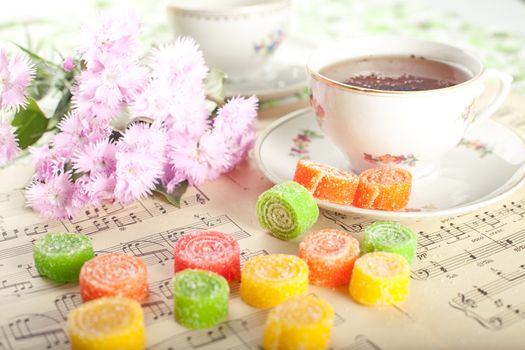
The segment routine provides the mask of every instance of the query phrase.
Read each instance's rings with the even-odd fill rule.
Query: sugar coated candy
[[[304,261],[297,256],[282,254],[274,254],[272,255],[263,255],[254,257],[247,261],[242,270],[241,278],[240,295],[244,302],[252,306],[259,308],[264,308],[273,307],[294,296],[305,294],[308,288],[308,267]]]
[[[200,270],[187,269],[177,273],[173,279],[174,314],[176,321],[187,328],[198,329],[211,327],[224,320],[228,316],[229,286],[225,278],[213,272]]]
[[[408,202],[410,194],[412,182],[412,177],[409,171],[399,168],[378,167],[365,170],[359,177],[359,182],[354,199],[353,205],[357,207],[390,211],[396,211],[405,208]]]
[[[143,317],[143,313],[140,304],[135,300],[119,297],[104,297],[86,303],[71,311],[68,316],[67,327],[72,350],[118,350],[122,349],[131,350],[141,350],[145,348],[145,335]]]
[[[49,233],[38,239],[33,246],[33,255],[36,267],[40,274],[52,280],[61,282],[78,281],[79,275],[82,265],[87,261],[95,256],[92,244],[89,238],[81,234],[69,233]]]
[[[302,185],[312,193],[315,198],[328,201],[334,203],[345,205],[352,205],[359,180],[357,176],[350,172],[324,164],[307,160],[299,160],[296,166],[294,177],[294,181]]]
[[[360,252],[358,240],[343,231],[332,229],[325,229],[308,234],[299,246],[299,257],[307,262],[309,269],[309,281],[314,285],[330,287],[347,286],[349,282],[353,266],[355,261],[358,257]]]
[[[412,262],[416,252],[417,244],[417,237],[413,231],[407,227],[401,224],[393,222],[376,222],[366,228],[364,235],[362,249],[363,253],[367,253],[375,251],[382,251],[396,253],[405,257],[410,265]]]
[[[311,227],[318,220],[319,210],[315,201],[311,194],[302,186],[295,182],[290,181],[278,184],[261,194],[257,202],[257,214],[260,225],[264,228],[268,230],[276,237],[283,240],[287,240],[295,238]]]
[[[294,350],[298,349],[307,350],[321,350],[327,348],[330,339],[334,318],[334,311],[331,305],[325,301],[313,295],[302,295],[293,298],[282,303],[270,311],[266,321],[263,339],[263,349],[268,350]]]
[[[105,255],[101,255],[94,258],[85,263],[80,272],[80,291],[82,299],[86,301],[106,296],[119,296],[134,299],[138,301],[144,300],[148,294],[148,286],[147,267],[141,259],[122,253],[112,253]]]
[[[190,268],[212,271],[224,277],[227,281],[231,282],[240,280],[240,251],[239,244],[231,235],[223,233],[210,231],[186,234],[176,242],[174,250],[174,264],[175,272]]]
[[[370,305],[386,305],[395,304],[404,301],[407,297],[409,293],[410,268],[406,259],[402,256],[398,254],[385,252],[374,252],[363,255],[359,258],[355,262],[349,287],[349,292],[353,299],[361,304]]]

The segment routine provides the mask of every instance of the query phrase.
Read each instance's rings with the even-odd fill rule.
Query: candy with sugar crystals
[[[33,255],[36,268],[40,274],[54,281],[64,282],[75,281],[79,279],[80,270],[84,263],[95,256],[92,244],[90,238],[81,234],[69,233],[49,233],[37,240],[33,246]]]
[[[400,254],[406,258],[409,264],[412,262],[416,252],[417,244],[417,237],[414,232],[407,227],[401,224],[393,222],[376,222],[366,228],[365,231],[362,248],[363,253],[367,253],[375,251],[382,251]]]

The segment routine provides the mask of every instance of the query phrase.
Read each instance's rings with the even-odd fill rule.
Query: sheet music
[[[255,212],[257,196],[271,185],[258,170],[253,161],[249,161],[233,172],[198,188],[191,188],[183,198],[181,208],[177,209],[155,196],[128,206],[113,204],[88,209],[72,220],[44,221],[24,206],[23,188],[33,172],[29,166],[17,165],[0,173],[0,350],[29,349],[64,349],[69,347],[65,326],[68,312],[81,304],[78,283],[58,283],[42,278],[35,269],[31,251],[33,242],[48,231],[68,231],[88,235],[92,240],[96,253],[122,252],[139,257],[148,265],[150,296],[143,304],[148,349],[259,349],[267,311],[249,307],[239,299],[239,284],[231,284],[230,314],[226,321],[210,329],[195,331],[186,329],[174,322],[171,280],[173,273],[173,248],[177,239],[189,231],[216,230],[232,234],[240,243],[242,264],[252,256],[274,253],[297,254],[299,239],[286,242],[274,238],[259,227]],[[309,292],[329,300],[336,312],[331,349],[366,350],[412,348],[438,349],[455,348],[522,348],[521,335],[525,329],[525,188],[510,197],[493,206],[456,218],[404,223],[418,233],[418,249],[412,272],[411,294],[406,302],[396,306],[375,308],[362,306],[352,301],[346,288],[332,289],[310,286]],[[332,227],[344,230],[361,240],[363,231],[373,220],[322,210],[320,219],[313,229]],[[496,118],[525,134],[525,109],[522,98],[513,97]],[[272,120],[262,118],[260,128]]]

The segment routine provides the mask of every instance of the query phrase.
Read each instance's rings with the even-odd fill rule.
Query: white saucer
[[[224,84],[224,93],[226,97],[235,96],[249,96],[256,95],[260,101],[275,99],[281,98],[296,93],[307,86],[307,79],[305,67],[299,65],[277,64],[273,63],[262,72],[256,76],[245,80],[236,80],[234,81],[227,79]]]
[[[318,200],[318,206],[343,213],[348,213],[380,219],[417,220],[448,216],[456,216],[494,203],[518,189],[525,181],[525,146],[520,138],[510,130],[495,122],[489,120],[469,130],[460,144],[448,153],[440,162],[433,173],[414,181],[410,200],[406,210],[398,212],[380,211],[340,205]],[[297,159],[306,158],[341,168],[349,169],[350,165],[341,152],[323,135],[311,110],[307,108],[292,113],[278,120],[271,125],[259,136],[255,148],[255,158],[259,167],[268,179],[275,183],[292,179]]]

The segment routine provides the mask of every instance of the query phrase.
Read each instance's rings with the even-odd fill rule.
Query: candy
[[[294,296],[305,294],[308,288],[308,267],[304,261],[296,256],[281,254],[265,255],[254,257],[247,261],[242,270],[240,292],[241,298],[249,305],[259,308],[264,308],[273,307]]]
[[[111,350],[123,349],[132,350],[139,350],[145,348],[145,337],[143,317],[143,313],[139,303],[130,299],[118,297],[104,297],[86,303],[71,311],[68,316],[67,327],[72,350],[96,350],[100,349]]]
[[[406,170],[399,168],[388,168],[381,167],[365,170],[359,177],[359,182],[354,199],[353,205],[359,207],[364,208],[394,211],[402,209],[407,205],[410,194],[412,178],[411,174]]]
[[[365,229],[362,248],[363,253],[373,252],[374,251],[382,251],[400,254],[406,258],[409,264],[412,263],[416,251],[417,239],[415,234],[407,227],[398,223],[392,222],[376,222]]]
[[[359,258],[355,262],[349,287],[349,292],[353,299],[358,302],[367,305],[386,305],[398,303],[404,301],[409,293],[409,277],[410,269],[407,260],[402,256],[397,254],[385,252],[374,252],[363,255]]]
[[[319,210],[315,201],[310,193],[302,186],[295,182],[290,181],[278,184],[260,195],[257,204],[257,215],[261,226],[269,231],[276,237],[280,239],[287,240],[295,238],[311,227],[317,220],[319,214]]]
[[[118,296],[125,297],[141,301],[147,297],[148,291],[147,268],[143,261],[138,258],[121,253],[112,253],[110,254],[98,256],[85,263],[80,272],[80,292],[83,300],[87,301],[105,296]]]
[[[323,300],[315,296],[309,295],[295,297],[284,302],[272,310],[270,312],[267,319],[262,343],[265,350],[293,350],[297,349],[308,350],[317,350],[326,349],[330,340],[331,330],[334,319],[334,311],[330,304]]]
[[[174,313],[176,321],[182,325],[189,328],[196,329],[205,328],[213,326],[225,319],[228,313],[229,289],[228,282],[221,276],[215,273],[209,271],[188,269],[177,273],[173,279]]]
[[[236,240],[230,235],[218,232],[208,231],[188,234],[179,239],[176,244],[174,250],[174,262],[175,272],[190,268],[212,271],[223,276],[227,281],[231,282],[240,280],[240,249]]]
[[[333,229],[326,229],[311,233],[299,244],[299,257],[307,262],[309,269],[309,279],[312,284],[321,286],[334,287],[348,285],[354,263],[359,255],[359,241],[345,232]]]
[[[80,234],[68,233],[50,233],[38,239],[33,246],[33,256],[38,273],[55,281],[66,282],[78,280],[81,267],[88,260],[95,256],[93,248],[90,239],[86,236]]]
[[[358,177],[352,173],[323,164],[307,160],[299,160],[297,164],[294,176],[294,180],[313,193],[314,197],[322,200],[326,200],[335,203],[345,205],[351,205],[353,201],[358,183]]]

